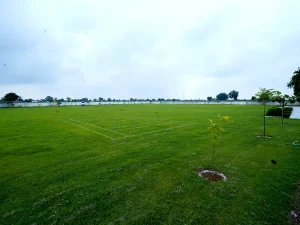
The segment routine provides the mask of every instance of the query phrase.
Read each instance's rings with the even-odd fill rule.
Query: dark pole
[[[283,126],[283,121],[284,107],[284,98],[282,101],[282,124]]]

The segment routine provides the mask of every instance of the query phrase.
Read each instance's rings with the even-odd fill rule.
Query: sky
[[[206,99],[208,95],[214,97],[221,92],[229,93],[232,89],[239,91],[239,99],[248,99],[259,91],[259,87],[272,88],[291,95],[293,91],[285,86],[300,65],[300,0],[294,0],[204,0],[109,0],[0,0],[0,98],[9,92],[15,92],[23,98],[43,99],[48,95],[59,98],[106,98],[119,99],[140,98],[144,99],[151,98]]]

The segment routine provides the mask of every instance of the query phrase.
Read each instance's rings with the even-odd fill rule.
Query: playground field
[[[266,127],[266,134],[273,137],[269,139],[258,138],[263,132],[263,105],[156,105],[146,104],[141,105],[72,106],[66,107],[0,108],[0,224],[289,224],[291,211],[296,210],[295,201],[297,183],[300,179],[300,146],[293,145],[294,141],[300,141],[300,120],[285,119],[282,126],[280,118],[267,118]],[[218,114],[229,116],[234,122],[227,125],[217,141],[215,156],[215,168],[227,176],[228,180],[220,182],[210,182],[198,176],[196,169],[211,167],[211,141],[208,133],[209,119],[217,118]]]

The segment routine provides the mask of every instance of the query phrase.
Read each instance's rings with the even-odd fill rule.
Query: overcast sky
[[[93,98],[103,97],[108,98],[169,98],[204,99],[208,96],[215,96],[221,92],[229,92],[234,89],[240,92],[239,99],[250,98],[262,87],[272,88],[291,94],[292,90],[286,88],[286,84],[300,64],[300,0],[294,0],[251,0],[247,1],[239,0],[208,0],[180,0],[57,0],[1,0],[0,15],[0,98],[9,92],[15,92],[25,98],[41,99],[49,95],[60,98],[80,98],[84,97]]]

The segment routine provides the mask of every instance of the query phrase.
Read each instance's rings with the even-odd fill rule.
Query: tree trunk
[[[212,170],[214,170],[214,142],[212,145]]]
[[[264,135],[265,137],[266,125],[266,120],[265,113],[266,103],[264,103]]]
[[[282,108],[282,124],[283,126],[283,122],[284,108],[284,101],[283,99]]]

